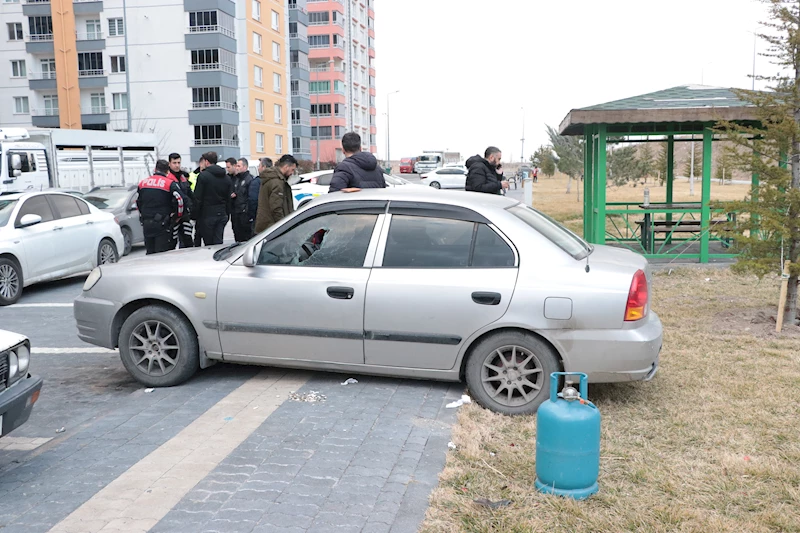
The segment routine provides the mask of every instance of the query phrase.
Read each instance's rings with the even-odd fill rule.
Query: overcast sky
[[[545,123],[557,128],[569,110],[686,84],[750,88],[753,63],[753,34],[767,11],[758,0],[672,0],[663,3],[650,0],[512,0],[481,2],[474,0],[376,0],[376,60],[378,157],[385,157],[387,93],[400,90],[390,97],[391,157],[395,160],[431,149],[448,149],[466,155],[482,152],[488,144],[500,146],[504,161],[520,159],[524,107],[526,160],[535,148],[546,142]],[[776,71],[764,57],[756,57],[756,73],[762,75]]]

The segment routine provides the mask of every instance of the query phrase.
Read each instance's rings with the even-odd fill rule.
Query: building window
[[[312,133],[312,138],[317,139],[323,140],[327,140],[332,139],[332,126],[322,126],[320,127],[311,127]]]
[[[329,11],[322,11],[320,12],[312,12],[308,13],[309,17],[309,26],[320,25],[327,25],[329,22]]]
[[[256,119],[259,120],[264,120],[264,101],[256,98],[255,103],[255,111]]]
[[[42,75],[42,79],[56,79],[56,67],[55,58],[49,59],[42,59],[40,62]]]
[[[57,116],[59,112],[58,103],[58,95],[47,95],[43,97],[44,105],[44,111],[46,116]]]
[[[128,97],[127,93],[112,93],[113,105],[113,110],[128,110]]]
[[[203,87],[201,88],[192,88],[192,95],[193,109],[223,108],[233,110],[237,110],[236,97],[236,89],[221,87]]]
[[[50,41],[53,39],[52,18],[51,16],[33,16],[28,18],[29,24],[29,30],[31,41]]]
[[[110,56],[111,64],[111,73],[122,73],[126,72],[126,65],[125,56]]]
[[[272,57],[274,62],[280,63],[281,61],[281,48],[279,43],[273,42],[272,45]]]
[[[105,93],[91,93],[91,114],[103,114],[107,112],[106,108]]]
[[[334,80],[334,92],[338,94],[345,94],[345,83],[338,80]]]
[[[256,0],[253,0],[252,5],[252,18],[257,21],[261,21],[261,5],[260,1]]]
[[[21,78],[26,77],[27,72],[26,71],[26,64],[25,60],[12,60],[11,63],[12,68],[12,72],[11,77],[14,78]]]
[[[330,81],[317,81],[309,83],[309,89],[311,94],[326,94],[330,93]]]
[[[101,23],[99,19],[89,20],[85,21],[86,32],[85,36],[86,40],[98,40],[103,38],[102,33],[102,28]]]
[[[254,83],[256,87],[263,87],[263,70],[262,68],[258,66],[254,66]]]
[[[235,63],[235,53],[225,50],[213,49],[208,49],[204,50],[191,50],[192,71],[209,70],[220,70],[232,74],[236,74]]]
[[[279,22],[280,18],[278,13],[272,10],[271,15],[271,21],[272,29],[276,31],[280,31],[280,27]]]
[[[329,116],[331,113],[331,104],[311,104],[311,108],[310,113],[313,116]]]
[[[273,91],[277,93],[281,93],[281,75],[277,73],[273,73]]]
[[[274,104],[274,122],[277,124],[282,124],[282,106],[278,104]]]
[[[15,110],[15,114],[26,114],[26,115],[30,113],[28,97],[14,97]]]
[[[102,53],[100,52],[86,52],[82,53],[78,53],[78,64],[79,76],[102,76],[104,72]]]
[[[309,38],[309,48],[328,48],[330,44],[330,35],[310,35]]]
[[[283,136],[281,135],[275,135],[275,155],[279,155],[283,153]]]
[[[261,55],[262,53],[262,37],[259,33],[253,32],[253,52],[256,54]]]
[[[194,127],[194,144],[198,146],[213,145],[238,146],[238,126],[230,125],[198,125]]]
[[[8,33],[8,39],[11,41],[20,41],[24,39],[22,24],[20,23],[7,23]]]
[[[235,38],[235,21],[233,17],[223,12],[213,10],[211,11],[198,11],[189,13],[189,29],[191,33],[222,33],[232,38]]]
[[[256,135],[256,151],[259,153],[264,153],[265,151],[265,134],[262,132],[257,132]]]
[[[125,32],[124,27],[124,22],[122,18],[110,18],[108,20],[109,30],[108,34],[110,37],[119,36],[123,36]]]
[[[301,145],[302,147],[301,139],[298,137],[293,137],[292,140],[292,144],[293,152],[296,153],[301,152]]]

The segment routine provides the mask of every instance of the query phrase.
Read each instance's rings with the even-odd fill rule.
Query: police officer
[[[237,162],[235,168],[236,173],[233,179],[233,186],[232,203],[233,211],[231,217],[232,228],[236,242],[243,242],[249,240],[252,236],[252,232],[251,228],[254,218],[250,213],[250,191],[253,178],[249,171],[249,161],[245,158],[240,158]]]
[[[169,175],[169,163],[165,160],[157,160],[154,175],[141,181],[138,187],[138,198],[137,202],[145,240],[146,254],[151,254],[167,251],[175,248],[175,241],[173,236],[174,222],[183,216],[183,201],[179,185],[173,176]]]

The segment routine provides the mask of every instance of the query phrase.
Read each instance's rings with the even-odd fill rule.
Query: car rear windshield
[[[527,224],[576,259],[583,259],[590,253],[591,247],[581,238],[548,216],[530,207],[518,204],[508,209],[509,212]]]
[[[440,159],[440,157],[435,155],[423,155],[418,158],[418,161],[423,162],[438,162]]]
[[[8,222],[11,216],[11,214],[18,200],[7,200],[0,199],[0,227],[5,226]]]
[[[95,191],[84,196],[84,199],[99,209],[117,209],[123,207],[129,197],[130,193],[127,189],[120,189],[118,190],[107,190]]]

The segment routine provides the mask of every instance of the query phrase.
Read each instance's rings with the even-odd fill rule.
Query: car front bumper
[[[73,309],[78,331],[78,337],[85,342],[98,346],[111,349],[116,348],[116,340],[112,328],[113,320],[122,305],[112,301],[89,297],[83,294],[74,301]]]
[[[6,435],[26,422],[30,416],[42,386],[43,382],[42,377],[29,375],[0,393],[0,415],[2,418],[2,435]]]
[[[561,330],[548,336],[562,355],[565,371],[587,373],[591,383],[604,383],[649,380],[653,378],[658,369],[663,337],[663,326],[657,314],[651,311],[641,323],[630,324],[629,329],[603,330]]]

